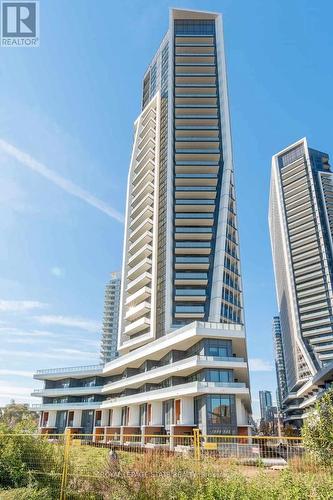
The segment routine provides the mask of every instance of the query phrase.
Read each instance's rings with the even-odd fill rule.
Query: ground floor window
[[[166,427],[170,427],[174,422],[174,402],[173,400],[163,401],[163,425]]]
[[[235,397],[231,395],[208,395],[206,408],[207,416],[207,433],[220,433],[222,434],[231,433],[236,426],[236,418]]]
[[[67,411],[57,411],[56,420],[56,429],[57,433],[62,433],[65,431],[67,419]]]
[[[199,426],[207,434],[232,434],[237,433],[237,423],[236,412],[235,395],[224,395],[212,394],[194,398],[194,408],[195,424]]]
[[[93,430],[94,418],[94,410],[83,410],[82,413],[82,418],[81,422],[82,432],[85,434],[92,434]]]

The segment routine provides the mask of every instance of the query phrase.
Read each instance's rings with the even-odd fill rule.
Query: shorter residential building
[[[259,397],[260,407],[261,419],[266,420],[267,420],[268,410],[273,406],[272,401],[272,395],[270,391],[266,390],[261,390],[263,391],[259,391]]]
[[[248,434],[250,427],[248,416],[251,411],[251,407],[246,356],[245,333],[241,325],[228,325],[199,322],[193,322],[149,344],[119,357],[105,365],[39,370],[33,378],[44,381],[44,388],[35,390],[33,395],[44,398],[42,404],[31,406],[41,411],[40,428],[44,433],[62,433],[69,427],[73,433],[92,433],[100,435],[116,434],[120,438],[125,434],[191,434],[194,427],[199,427],[203,434]]]

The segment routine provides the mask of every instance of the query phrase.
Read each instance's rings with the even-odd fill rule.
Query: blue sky
[[[169,6],[220,11],[224,17],[236,178],[249,355],[251,362],[251,384],[256,415],[259,388],[275,390],[271,333],[271,322],[276,306],[267,221],[270,163],[272,154],[306,135],[311,146],[332,153],[333,33],[332,29],[333,5],[329,0],[313,1],[262,0],[178,1],[174,6],[163,0],[90,1],[86,0],[42,0],[40,8],[40,47],[36,49],[0,48],[0,212],[0,406],[12,399],[29,402],[31,388],[39,385],[30,378],[36,368],[97,363],[104,289],[109,273],[120,268],[123,230],[122,219],[134,121],[140,109],[142,77],[166,30]]]

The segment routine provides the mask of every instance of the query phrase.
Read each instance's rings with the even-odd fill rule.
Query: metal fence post
[[[200,461],[201,456],[200,449],[200,431],[199,429],[195,429],[193,430],[194,440],[194,454],[195,460]]]
[[[60,500],[66,500],[66,492],[68,477],[68,467],[70,450],[71,442],[71,434],[70,429],[67,429],[65,433],[64,440],[64,456],[63,467],[61,485],[60,496]]]

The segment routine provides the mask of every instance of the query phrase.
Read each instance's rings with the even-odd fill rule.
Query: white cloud
[[[65,270],[63,268],[56,266],[55,266],[51,268],[51,274],[56,277],[63,277],[65,274]]]
[[[7,382],[7,381],[0,380],[0,397],[3,396],[8,396],[14,399],[17,396],[23,396],[28,397],[32,391],[31,387],[26,387]]]
[[[46,304],[38,301],[26,300],[4,300],[0,299],[0,311],[5,312],[23,312],[32,310],[36,309],[40,309],[46,306]]]
[[[0,369],[0,376],[13,376],[26,377],[32,379],[33,375],[33,372],[28,371],[24,370],[16,370]]]
[[[250,358],[249,361],[249,367],[251,371],[258,372],[269,372],[273,370],[273,366],[272,363],[266,360],[259,358]]]
[[[3,333],[6,337],[6,341],[7,340],[13,337],[20,337],[36,339],[37,338],[43,338],[58,337],[58,334],[52,332],[41,330],[26,330],[14,327],[1,326],[0,329],[0,337]]]
[[[103,201],[97,198],[86,191],[69,180],[62,177],[58,174],[50,169],[45,165],[39,162],[26,153],[20,150],[11,144],[0,138],[0,149],[4,152],[18,161],[25,166],[44,177],[57,186],[68,193],[82,200],[88,204],[96,208],[119,222],[123,223],[124,219],[123,215]]]
[[[34,317],[40,324],[47,325],[51,325],[62,326],[72,328],[76,328],[93,332],[99,331],[101,328],[101,324],[97,321],[79,317],[64,316],[56,315],[42,315]]]
[[[62,361],[73,360],[73,357],[76,357],[82,360],[94,359],[94,360],[98,358],[98,353],[96,352],[67,349],[50,349],[41,353],[40,351],[9,349],[0,349],[0,356],[3,356],[4,359],[27,358],[48,359],[53,359]]]

